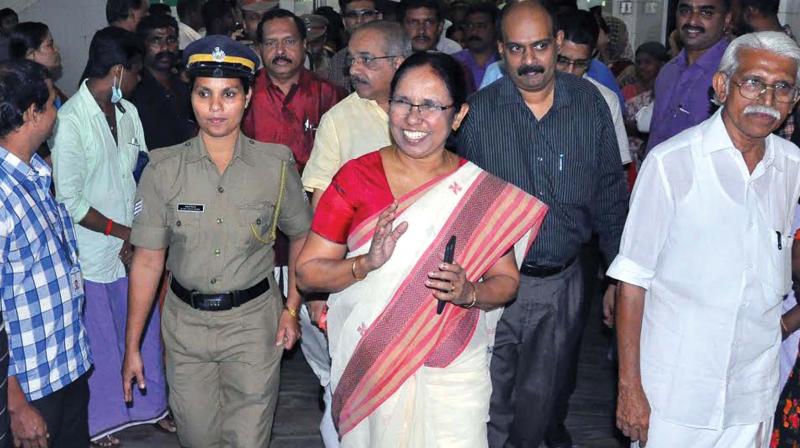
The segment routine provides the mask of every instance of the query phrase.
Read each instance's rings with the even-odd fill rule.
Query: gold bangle
[[[289,314],[292,317],[297,320],[299,320],[298,312],[294,309],[291,308],[286,305],[285,304],[284,308]]]
[[[477,302],[477,289],[474,283],[470,282],[470,283],[472,287],[471,299],[471,303],[468,305],[462,308],[469,309],[475,306]]]
[[[356,281],[360,281],[366,278],[366,275],[359,277],[356,272],[356,265],[358,261],[362,256],[360,255],[353,258],[353,262],[351,266],[351,271],[353,276]]]

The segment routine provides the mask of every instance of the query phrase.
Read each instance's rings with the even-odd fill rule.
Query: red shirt
[[[282,144],[287,146],[292,150],[299,170],[302,171],[309,158],[313,145],[315,133],[320,121],[321,116],[344,97],[344,92],[329,82],[321,79],[302,67],[298,83],[293,85],[286,95],[273,83],[264,68],[257,74],[250,106],[245,115],[242,126],[243,132],[249,137],[262,142]]]

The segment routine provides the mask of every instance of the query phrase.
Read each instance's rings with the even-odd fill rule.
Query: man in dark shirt
[[[536,1],[512,3],[504,10],[501,22],[502,39],[499,50],[507,64],[508,76],[475,94],[470,101],[470,111],[458,134],[458,146],[464,157],[492,173],[536,196],[550,207],[537,239],[524,257],[517,300],[507,307],[497,327],[491,370],[493,387],[488,432],[490,447],[538,447],[550,419],[554,402],[564,384],[571,358],[576,355],[579,316],[583,297],[580,267],[576,260],[583,246],[595,231],[599,236],[600,247],[607,260],[615,258],[625,220],[627,195],[620,156],[609,110],[598,90],[588,81],[555,71],[556,59],[564,33],[554,31],[552,15]]]
[[[145,44],[144,70],[142,70],[142,79],[132,95],[131,101],[137,108],[143,126],[147,148],[151,150],[175,145],[183,142],[196,135],[197,127],[194,121],[190,101],[190,88],[173,72],[178,56],[178,22],[170,16],[158,15],[149,15],[141,20],[137,28],[137,33]]]

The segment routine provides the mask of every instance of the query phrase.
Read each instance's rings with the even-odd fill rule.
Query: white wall
[[[105,8],[106,0],[9,0],[24,7],[13,8],[18,12],[21,21],[39,21],[47,24],[62,55],[63,77],[56,83],[66,94],[71,95],[77,88],[78,79],[84,68],[88,57],[88,50],[91,39],[94,33],[107,25],[105,18]]]

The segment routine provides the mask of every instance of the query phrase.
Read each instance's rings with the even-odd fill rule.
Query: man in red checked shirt
[[[258,26],[256,35],[264,68],[257,74],[251,104],[245,116],[242,127],[246,135],[259,141],[286,145],[292,150],[301,174],[313,146],[315,132],[321,116],[344,96],[344,92],[327,81],[321,79],[303,67],[305,57],[306,27],[302,20],[289,11],[278,9],[266,12]]]

